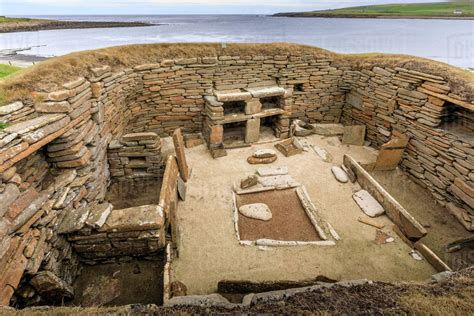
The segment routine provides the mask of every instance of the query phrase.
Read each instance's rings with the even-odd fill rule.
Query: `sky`
[[[302,11],[372,4],[414,2],[433,2],[433,0],[345,0],[339,1],[329,0],[206,0],[83,0],[0,0],[0,15],[15,16],[46,15],[77,15],[88,14],[105,15],[128,14],[144,14],[148,15],[161,14],[270,14],[280,12]]]

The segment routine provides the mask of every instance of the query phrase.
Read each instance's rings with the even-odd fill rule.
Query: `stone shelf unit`
[[[283,139],[289,137],[289,123],[292,105],[292,91],[278,86],[268,86],[264,87],[257,87],[229,90],[214,90],[213,95],[204,97],[206,104],[204,112],[205,116],[204,129],[204,134],[210,148],[222,148],[224,141],[224,124],[243,122],[245,125],[245,143],[249,144],[257,142],[260,136],[261,119],[268,117],[276,117],[272,127],[276,137]]]

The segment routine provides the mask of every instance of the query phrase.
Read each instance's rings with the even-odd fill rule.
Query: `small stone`
[[[353,194],[353,198],[355,201],[357,203],[364,213],[371,217],[375,217],[381,215],[385,212],[383,208],[375,198],[373,198],[371,194],[365,190],[361,190]]]
[[[410,254],[413,258],[414,259],[418,261],[422,261],[423,259],[422,255],[417,251],[416,250],[412,250],[410,253]]]
[[[258,179],[256,175],[251,175],[246,178],[241,180],[241,184],[240,185],[241,189],[246,189],[255,186],[257,183],[258,185]]]
[[[324,149],[314,145],[311,146],[317,155],[325,162],[329,163],[333,161],[333,158],[331,154]]]
[[[276,152],[274,150],[270,149],[261,149],[254,152],[253,157],[258,158],[270,158],[274,156],[276,156]]]
[[[338,166],[334,166],[330,169],[337,180],[338,181],[342,183],[347,183],[349,179],[348,178],[347,174]]]
[[[250,204],[244,205],[239,208],[239,212],[243,215],[247,217],[255,219],[264,221],[268,221],[272,218],[272,214],[269,208],[266,204],[260,203],[256,203],[254,204]]]

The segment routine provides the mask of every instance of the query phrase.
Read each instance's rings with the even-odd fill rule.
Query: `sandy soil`
[[[474,251],[471,249],[467,249],[453,253],[449,253],[445,251],[445,247],[449,243],[462,238],[466,238],[474,234],[465,229],[445,208],[438,204],[429,192],[410,180],[400,169],[395,171],[385,171],[371,172],[375,179],[403,206],[425,226],[428,232],[427,236],[423,238],[423,242],[429,247],[444,261],[453,269],[458,270],[474,264]]]
[[[312,224],[300,202],[295,189],[290,189],[286,190],[270,191],[251,194],[237,195],[237,209],[243,205],[255,203],[263,203],[269,206],[272,213],[272,219],[269,221],[262,221],[246,217],[239,213],[239,231],[241,240],[255,240],[263,238],[276,240],[293,241],[316,241],[321,240],[315,228]]]
[[[269,248],[262,250],[257,247],[240,246],[235,236],[232,218],[232,184],[255,172],[258,166],[250,165],[245,160],[258,148],[273,148],[273,144],[256,145],[250,148],[243,148],[228,150],[228,156],[214,160],[204,145],[186,150],[188,163],[192,170],[192,176],[188,183],[187,200],[179,204],[177,215],[177,224],[180,232],[179,257],[172,263],[173,279],[181,281],[187,286],[188,294],[203,294],[215,291],[219,280],[246,280],[259,281],[312,279],[320,275],[337,280],[365,278],[387,281],[406,280],[425,280],[436,271],[425,261],[415,261],[409,254],[410,248],[391,231],[391,222],[384,216],[378,220],[387,224],[384,230],[395,238],[395,242],[378,246],[374,242],[376,229],[358,222],[357,218],[364,215],[352,199],[352,193],[360,188],[356,184],[342,184],[336,181],[330,170],[332,164],[342,164],[343,153],[349,153],[361,163],[374,162],[376,153],[370,148],[340,145],[337,138],[324,138],[314,135],[306,139],[311,143],[324,148],[331,153],[334,158],[333,163],[324,163],[313,151],[285,158],[280,152],[274,166],[288,166],[290,173],[295,180],[305,185],[312,200],[319,208],[322,215],[332,225],[342,238],[335,247],[303,246],[283,248]]]
[[[162,304],[163,290],[163,270],[164,262],[161,258],[155,261],[149,260],[133,260],[129,262],[104,264],[89,266],[85,265],[80,275],[73,284],[76,295],[72,304],[84,307],[101,305],[108,306],[114,306],[130,304]]]

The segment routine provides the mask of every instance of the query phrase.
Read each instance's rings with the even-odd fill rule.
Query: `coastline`
[[[0,33],[27,32],[46,30],[73,29],[103,28],[135,27],[142,27],[160,25],[158,24],[153,24],[142,22],[112,22],[90,21],[68,21],[46,20],[30,20],[32,21],[8,22],[0,23]]]
[[[449,20],[474,20],[474,17],[470,17],[440,16],[407,16],[395,15],[391,16],[383,15],[368,15],[346,14],[333,14],[311,13],[302,13],[296,12],[294,13],[278,13],[271,15],[274,17],[283,17],[306,18],[335,18],[358,19],[426,19]]]

